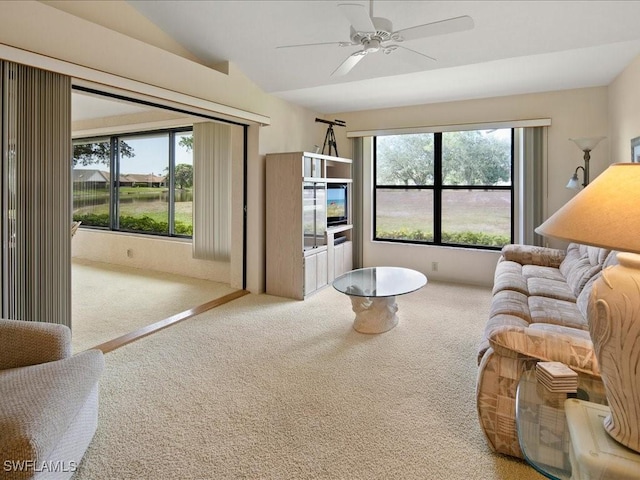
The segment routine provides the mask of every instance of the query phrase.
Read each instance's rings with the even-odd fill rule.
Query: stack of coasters
[[[578,384],[578,374],[561,362],[538,362],[536,365],[536,375],[538,382],[545,386],[550,392],[559,393],[576,393]]]

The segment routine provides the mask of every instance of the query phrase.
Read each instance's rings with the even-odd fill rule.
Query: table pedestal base
[[[396,326],[398,322],[398,318],[396,314],[398,308],[395,296],[383,297],[371,297],[351,296],[352,308],[356,315],[353,327],[357,332],[372,334],[382,333],[390,330]]]

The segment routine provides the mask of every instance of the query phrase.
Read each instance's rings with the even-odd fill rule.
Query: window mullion
[[[372,227],[371,238],[375,240],[377,239],[377,214],[376,214],[378,206],[377,207],[378,187],[379,189],[377,174],[378,165],[377,156],[377,137],[374,136],[372,144],[373,150],[373,185],[374,187],[372,203],[372,211],[374,212],[372,220]]]
[[[110,230],[118,230],[119,226],[119,204],[118,200],[119,190],[120,164],[119,166],[120,151],[119,146],[120,145],[118,137],[110,137],[110,170],[111,174],[110,189],[110,205],[109,209],[110,213]]]
[[[515,234],[515,224],[514,220],[515,216],[515,207],[516,203],[515,194],[515,187],[516,183],[515,172],[515,129],[511,127],[511,145],[510,152],[511,160],[510,164],[511,168],[510,198],[511,202],[511,208],[510,212],[511,216],[510,221],[511,226],[510,233],[510,241],[513,242]]]
[[[169,131],[169,163],[168,168],[169,168],[167,177],[169,178],[168,187],[168,215],[169,235],[174,237],[175,233],[175,156],[175,131]]]
[[[433,201],[434,215],[434,244],[442,244],[442,175],[442,133],[434,133],[434,197]]]

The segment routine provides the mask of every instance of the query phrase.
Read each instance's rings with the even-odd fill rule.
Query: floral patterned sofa
[[[588,330],[586,311],[592,286],[604,267],[616,263],[615,251],[586,246],[573,243],[569,245],[566,251],[542,247],[522,245],[506,245],[495,269],[492,303],[489,317],[478,352],[478,372],[476,388],[477,409],[481,427],[491,448],[497,452],[522,458],[517,436],[515,418],[515,400],[517,386],[522,372],[533,367],[538,360],[563,362],[592,384],[594,392],[602,389],[597,361]]]

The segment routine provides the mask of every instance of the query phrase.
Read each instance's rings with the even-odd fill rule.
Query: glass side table
[[[595,378],[580,374],[577,393],[557,393],[551,392],[537,381],[534,363],[534,367],[524,372],[518,384],[516,396],[516,423],[520,447],[527,462],[539,472],[548,478],[558,480],[571,480],[571,467],[569,453],[571,449],[571,442],[564,409],[564,403],[567,398],[573,397],[595,403],[606,405],[606,398],[602,382]]]

